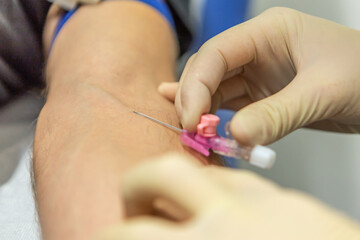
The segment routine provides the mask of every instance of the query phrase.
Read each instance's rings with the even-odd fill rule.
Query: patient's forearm
[[[34,144],[34,166],[39,216],[45,239],[88,239],[100,228],[120,220],[123,214],[119,192],[122,173],[144,158],[171,150],[184,151],[177,134],[146,119],[132,113],[133,109],[144,112],[173,125],[179,125],[173,106],[159,95],[156,90],[160,81],[174,81],[173,73],[176,50],[174,37],[166,21],[155,10],[139,3],[118,1],[103,3],[97,6],[82,7],[65,26],[56,40],[51,53],[47,68],[47,78],[49,90],[47,102],[39,117]],[[48,28],[44,36],[50,36]]]

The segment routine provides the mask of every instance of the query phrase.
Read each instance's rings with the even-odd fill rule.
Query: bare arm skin
[[[177,52],[177,47],[173,32],[164,18],[152,8],[141,3],[126,1],[103,2],[96,6],[82,6],[64,27],[55,42],[47,63],[46,76],[48,91],[47,101],[39,117],[35,136],[34,151],[34,168],[39,216],[44,239],[88,239],[103,227],[121,220],[124,214],[120,199],[119,187],[122,175],[145,158],[171,150],[181,152],[185,151],[176,133],[134,114],[132,110],[143,112],[173,125],[180,126],[173,105],[157,93],[159,82],[175,80],[173,70]],[[49,44],[59,11],[54,6],[50,12],[44,34],[45,46]]]

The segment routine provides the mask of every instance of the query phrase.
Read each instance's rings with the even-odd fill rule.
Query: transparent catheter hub
[[[218,135],[211,137],[205,137],[200,135],[196,133],[190,133],[185,130],[184,129],[180,137],[182,142],[182,143],[190,147],[204,155],[209,156],[210,154],[209,150],[211,149],[216,153],[223,156],[230,157],[236,159],[240,159],[248,161],[249,163],[258,167],[265,168],[271,168],[275,160],[276,155],[274,151],[269,148],[262,146],[258,145],[254,147],[243,146],[236,142],[234,139],[224,138]]]
[[[235,140],[231,139],[225,138],[219,136],[211,139],[212,143],[211,149],[217,154],[238,159],[242,159],[247,161],[251,164],[261,168],[271,168],[275,162],[276,156],[276,152],[269,148],[259,145],[252,147],[243,146],[237,143]]]
[[[245,160],[258,167],[265,168],[271,168],[276,160],[276,152],[269,148],[259,145],[252,147],[243,146],[239,144],[234,140],[232,138],[230,130],[230,122],[225,123],[225,133],[228,138],[223,138],[226,146],[230,146],[228,150],[224,153],[221,151],[213,150],[219,154],[225,154],[223,155],[238,159],[241,158]]]
[[[252,147],[247,147],[239,145],[235,140],[221,137],[218,137],[210,139],[212,147],[212,149],[214,152],[223,156],[230,157],[238,159],[242,159],[248,161],[250,160],[250,158]]]

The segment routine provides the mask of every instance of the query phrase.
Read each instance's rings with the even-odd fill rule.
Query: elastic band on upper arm
[[[169,8],[165,2],[161,0],[136,0],[136,1],[145,3],[146,4],[152,7],[158,11],[169,23],[175,31],[175,25],[171,12]],[[56,28],[50,45],[49,52],[50,54],[53,45],[59,33],[68,20],[72,17],[79,7],[80,6],[78,6],[68,12],[67,10],[61,18]],[[107,0],[110,1],[116,1],[114,0]]]
[[[65,13],[61,18],[54,32],[54,34],[52,38],[49,50],[49,52],[51,51],[53,44],[57,36],[62,28],[65,24],[77,10],[78,8],[79,7],[75,7],[75,8],[69,11],[65,12]]]

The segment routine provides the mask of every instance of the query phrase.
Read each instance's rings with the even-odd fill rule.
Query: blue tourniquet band
[[[65,13],[61,19],[60,20],[54,32],[54,34],[50,45],[50,49],[51,51],[54,42],[57,36],[62,28],[65,24],[71,17],[76,11],[78,8],[79,7],[75,7],[75,8]]]
[[[175,28],[175,24],[170,10],[166,3],[162,0],[135,0],[147,4],[155,9],[164,16],[173,28],[174,30]],[[80,7],[78,6],[73,9],[69,11],[66,12],[60,20],[55,30],[50,46],[50,52],[54,42],[57,36],[65,24],[73,15],[77,10]]]

